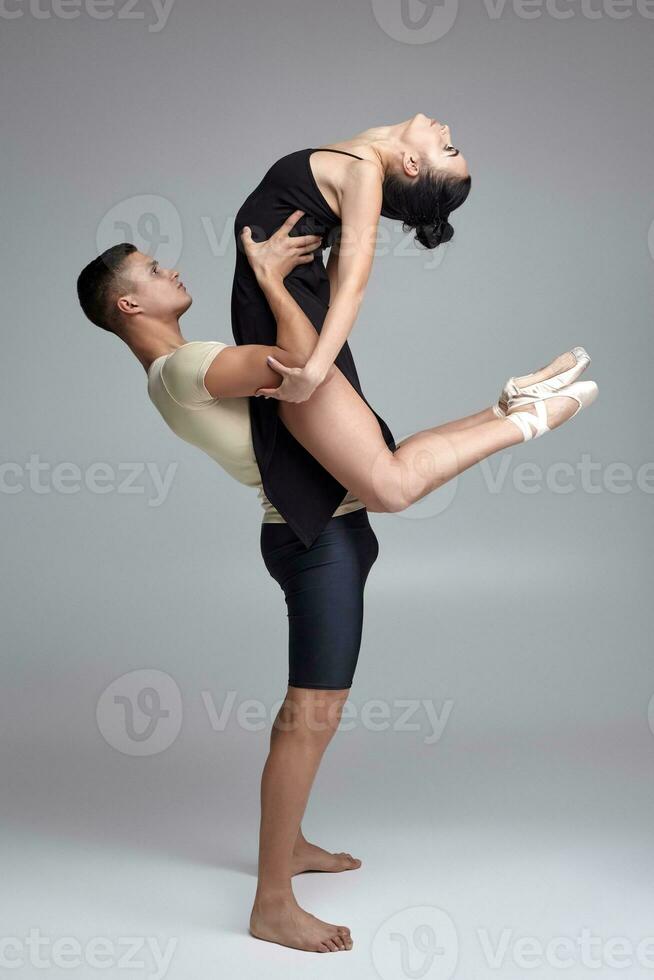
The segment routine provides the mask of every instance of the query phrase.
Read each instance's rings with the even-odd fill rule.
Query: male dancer
[[[269,355],[288,367],[303,367],[317,342],[317,334],[282,283],[295,266],[311,261],[321,239],[315,235],[291,237],[289,233],[302,214],[296,211],[266,243],[257,245],[257,275],[278,323],[277,345],[228,346],[219,342],[189,342],[182,336],[179,321],[193,301],[177,271],[166,269],[128,243],[112,247],[86,266],[77,280],[78,297],[84,313],[93,323],[120,338],[145,368],[151,399],[178,434],[204,449],[238,481],[257,488],[264,511],[264,524],[285,522],[265,496],[251,443],[247,398],[262,388],[276,387],[283,379],[266,361]],[[361,862],[345,852],[332,853],[307,841],[300,825],[312,783],[323,755],[338,726],[349,689],[325,690],[290,686],[271,731],[270,749],[261,780],[261,815],[258,886],[250,921],[250,932],[257,937],[296,948],[320,952],[352,949],[350,929],[320,920],[301,908],[292,895],[290,877],[305,871],[337,872],[359,868]],[[348,492],[333,516],[365,514],[364,504]],[[213,416],[198,437],[199,408],[210,403]],[[323,384],[329,384],[337,368],[331,368]]]

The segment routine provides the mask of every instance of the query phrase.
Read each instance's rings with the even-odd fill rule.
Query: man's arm
[[[290,237],[289,232],[304,212],[294,212],[271,238],[261,243],[254,243],[247,228],[243,236],[244,249],[277,322],[277,345],[246,345],[226,347],[214,358],[206,372],[204,382],[208,392],[214,397],[237,397],[254,395],[258,389],[272,390],[281,384],[280,374],[269,366],[267,358],[271,357],[279,364],[291,369],[299,369],[305,365],[317,342],[318,334],[311,322],[284,286],[283,280],[296,265],[313,260],[313,252],[321,241],[320,236],[302,236]],[[334,365],[328,375],[338,370]]]
[[[277,345],[295,359],[292,364],[287,356],[281,365],[295,369],[304,366],[315,348],[319,335],[312,323],[284,285],[284,278],[298,265],[313,261],[315,249],[322,243],[320,236],[308,236],[290,237],[290,232],[304,212],[295,211],[269,239],[260,243],[254,243],[249,227],[244,229],[242,239],[244,250],[277,323]],[[338,370],[335,365],[331,365],[325,376],[325,380]]]
[[[272,273],[259,281],[277,323],[277,346],[302,360],[302,367],[306,362],[317,344],[318,336],[316,329],[293,297],[285,287],[282,279]]]
[[[279,373],[271,368],[266,357],[281,358],[292,367],[301,368],[306,362],[307,358],[288,351],[278,346],[268,345],[231,345],[224,348],[214,357],[204,375],[204,387],[213,398],[230,398],[253,396],[261,387],[273,387],[280,383]]]

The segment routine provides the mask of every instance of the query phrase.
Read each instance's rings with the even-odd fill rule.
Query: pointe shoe
[[[524,395],[531,396],[537,399],[562,388],[575,382],[592,361],[584,347],[578,346],[558,356],[548,365],[536,371],[529,375],[509,378],[503,387],[497,403],[492,406],[492,410],[497,417],[504,418],[507,414],[509,399]],[[529,384],[529,379],[545,372],[551,372],[544,380]],[[574,359],[574,364],[569,364],[571,355]]]
[[[520,430],[523,436],[523,442],[538,437],[551,430],[547,421],[547,410],[544,402],[550,398],[568,396],[578,402],[577,407],[573,414],[559,424],[564,424],[576,416],[581,410],[594,402],[598,394],[598,385],[593,381],[588,380],[575,382],[551,392],[547,392],[539,398],[528,395],[521,395],[510,398],[508,406],[509,412],[503,417],[514,423]],[[533,404],[536,414],[525,411],[519,411],[520,407]]]

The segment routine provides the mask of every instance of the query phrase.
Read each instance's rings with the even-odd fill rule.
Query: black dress
[[[318,234],[323,236],[323,249],[330,244],[330,234],[340,226],[340,218],[332,211],[317,184],[310,166],[310,156],[316,150],[309,148],[288,154],[276,162],[241,207],[235,219],[237,255],[231,302],[232,330],[237,345],[248,344],[274,345],[276,341],[276,321],[240,244],[240,234],[244,226],[250,226],[254,241],[266,240],[297,208],[306,213],[293,230],[292,235]],[[290,433],[278,416],[278,400],[252,396],[248,399],[254,452],[261,472],[263,491],[307,549],[318,536],[348,492]],[[330,286],[322,256],[319,249],[313,261],[295,268],[285,280],[285,286],[319,333],[329,308]],[[350,348],[346,341],[334,362],[365,401]],[[396,448],[392,433],[382,418],[369,406],[376,416],[385,442],[394,453]]]

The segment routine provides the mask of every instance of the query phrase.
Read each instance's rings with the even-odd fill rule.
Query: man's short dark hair
[[[90,321],[107,331],[116,333],[120,322],[119,311],[115,308],[116,293],[122,267],[128,256],[137,251],[137,247],[129,243],[121,243],[109,248],[87,265],[77,277],[77,295],[83,311]]]

